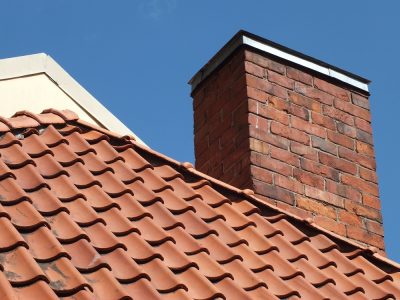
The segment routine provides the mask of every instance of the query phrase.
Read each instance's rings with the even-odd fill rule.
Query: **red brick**
[[[257,180],[254,180],[254,187],[257,194],[260,194],[267,197],[293,205],[295,200],[294,193],[292,192],[277,186],[264,183]]]
[[[272,173],[269,171],[265,169],[257,167],[258,166],[251,165],[250,168],[251,175],[256,179],[266,183],[272,183]]]
[[[252,150],[258,152],[262,154],[268,154],[269,152],[269,144],[266,143],[257,139],[251,138],[249,139],[250,145],[250,150]]]
[[[321,90],[326,92],[336,97],[346,101],[350,101],[350,92],[333,84],[327,82],[318,78],[314,78],[314,86]]]
[[[332,105],[333,104],[334,96],[328,94],[313,87],[308,86],[298,82],[296,82],[295,85],[295,91],[303,95],[316,100],[320,102],[328,105]]]
[[[246,50],[245,53],[245,60],[252,62],[264,68],[266,68],[282,74],[284,74],[286,70],[285,66],[270,59],[264,57],[256,53]]]
[[[349,212],[346,210],[341,209],[339,210],[338,211],[338,220],[343,223],[345,223],[351,225],[356,225],[361,227],[363,226],[361,217],[360,217],[353,213]]]
[[[288,77],[301,82],[308,85],[312,85],[313,83],[313,77],[310,75],[304,72],[297,69],[291,67],[287,67],[287,68],[286,72]]]
[[[331,193],[309,186],[305,186],[305,195],[310,198],[316,199],[321,201],[332,205],[338,207],[344,207],[344,200],[343,198]]]
[[[376,164],[375,159],[367,156],[361,155],[356,152],[343,147],[339,147],[338,151],[339,155],[339,157],[344,158],[367,168],[374,170],[376,169]]]
[[[251,99],[249,99],[248,104],[248,106],[249,112],[265,117],[265,118],[275,120],[283,124],[288,125],[289,123],[289,117],[286,113],[276,109],[272,108],[267,105]]]
[[[252,99],[256,100],[262,103],[266,103],[269,97],[270,96],[266,93],[258,89],[251,87],[247,86],[247,96]]]
[[[324,189],[324,178],[315,174],[298,169],[294,169],[293,172],[293,177],[297,179],[299,181],[310,186],[315,187],[320,189]]]
[[[378,180],[377,175],[375,171],[372,171],[368,169],[362,168],[360,167],[359,171],[360,177],[368,181],[370,181],[374,183],[378,183]]]
[[[324,105],[323,108],[323,114],[337,120],[352,126],[354,125],[354,117],[351,115],[347,113],[337,109],[331,106],[328,106]]]
[[[250,74],[246,74],[246,82],[247,86],[254,88],[255,88],[262,91],[266,91],[269,85],[269,83],[264,79],[254,76]]]
[[[293,214],[303,219],[312,218],[312,212],[296,207],[293,206],[282,202],[277,202],[277,207],[278,207],[285,210],[285,211]]]
[[[311,118],[312,122],[319,125],[331,130],[336,130],[336,128],[335,121],[331,118],[320,114],[315,112],[311,112]]]
[[[337,153],[337,145],[324,139],[314,136],[312,136],[311,139],[312,145],[313,147],[329,153],[336,155]]]
[[[319,155],[319,159],[322,164],[329,166],[331,166],[338,170],[348,173],[352,174],[356,174],[357,170],[357,168],[355,164],[343,159],[338,158],[331,155],[320,152]]]
[[[271,124],[271,131],[272,133],[277,135],[282,136],[291,140],[293,140],[303,144],[308,145],[309,143],[309,135],[305,134],[305,133],[293,128],[290,128],[274,121]]]
[[[355,105],[359,106],[363,108],[368,109],[370,108],[369,100],[368,97],[365,97],[358,94],[352,93],[351,95],[352,99],[352,103]]]
[[[366,220],[366,227],[368,231],[378,235],[383,236],[384,234],[383,225],[381,223],[369,220]]]
[[[293,103],[290,103],[288,112],[293,115],[303,119],[307,121],[310,119],[310,115],[309,111],[305,108],[297,105]]]
[[[301,166],[300,165],[299,157],[296,155],[286,150],[282,150],[282,149],[271,146],[270,153],[271,157],[278,160],[282,161],[290,165],[297,167]]]
[[[332,131],[328,131],[327,134],[328,140],[332,141],[332,142],[343,146],[353,150],[354,148],[354,140],[346,136],[336,132]]]
[[[355,126],[359,129],[360,129],[368,133],[372,134],[372,130],[371,123],[367,121],[360,118],[355,118]]]
[[[265,77],[265,69],[251,62],[247,61],[245,61],[245,71],[248,73],[258,77],[263,78]]]
[[[281,187],[294,192],[300,194],[304,193],[304,186],[296,180],[289,178],[289,177],[278,174],[274,174],[274,184]]]
[[[269,106],[270,106],[276,109],[287,112],[289,111],[289,102],[286,100],[279,98],[280,97],[271,96],[268,101]]]
[[[251,163],[255,165],[275,172],[286,176],[292,176],[293,172],[293,167],[278,160],[273,159],[267,156],[259,154],[260,153],[251,152],[250,157]]]
[[[346,235],[346,228],[344,224],[341,224],[337,222],[337,221],[327,217],[323,216],[317,216],[319,215],[315,216],[314,221],[316,224],[322,227],[339,235],[344,236]]]
[[[341,122],[337,122],[337,131],[342,134],[352,138],[355,138],[356,136],[356,128],[353,126],[351,126]]]
[[[360,192],[354,188],[331,180],[326,180],[325,183],[326,190],[329,192],[354,201],[357,202],[361,202],[362,200],[362,196]]]
[[[280,148],[284,149],[288,149],[289,144],[289,140],[285,138],[280,136],[276,136],[262,130],[254,126],[250,125],[249,132],[250,136]]]
[[[292,90],[294,89],[294,81],[291,79],[272,71],[269,71],[267,72],[268,76],[268,80],[279,85]]]
[[[248,124],[252,125],[266,132],[268,132],[269,128],[269,121],[266,119],[260,116],[251,113],[249,114],[248,115]],[[218,128],[217,131],[219,131]]]
[[[372,145],[367,144],[360,141],[356,141],[356,149],[358,153],[372,157],[374,157],[374,150]]]
[[[296,93],[290,92],[289,93],[289,100],[297,105],[305,107],[311,110],[317,112],[322,112],[321,103],[312,99],[308,98]]]
[[[311,123],[303,120],[294,116],[291,116],[291,121],[290,119],[291,126],[295,128],[308,133],[312,135],[318,136],[322,138],[326,138],[326,129],[317,125]]]
[[[331,206],[323,204],[323,203],[315,201],[314,199],[310,199],[305,197],[298,197],[297,196],[296,201],[297,206],[304,209],[315,213],[335,220],[337,216],[336,213],[336,209]]]
[[[317,175],[320,175],[324,177],[329,178],[335,181],[339,181],[339,171],[328,166],[306,159],[301,159],[300,161],[301,167],[302,169]]]
[[[363,196],[363,204],[365,205],[376,209],[379,210],[381,209],[381,204],[380,199],[371,195],[365,194]]]
[[[371,145],[373,145],[373,139],[372,134],[366,132],[361,130],[357,129],[356,134],[356,139],[363,142],[367,143]]]
[[[344,111],[350,114],[370,122],[371,118],[369,110],[364,109],[357,106],[348,102],[346,102],[340,99],[335,99],[334,102],[334,106],[340,110]]]
[[[318,161],[318,155],[316,150],[311,148],[311,147],[292,141],[291,143],[290,141],[290,149],[292,152],[297,154],[303,157],[311,160]]]
[[[384,241],[382,236],[368,232],[366,229],[363,229],[358,226],[347,226],[347,236],[352,239],[363,242],[365,243],[376,247],[382,249],[384,248]]]
[[[379,192],[378,187],[375,183],[368,182],[360,178],[346,174],[342,174],[341,179],[341,181],[345,184],[353,186],[358,188],[362,191],[370,194],[374,196],[379,197]]]

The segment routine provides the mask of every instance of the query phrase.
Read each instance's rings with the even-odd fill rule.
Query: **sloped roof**
[[[381,299],[400,298],[400,266],[369,249],[363,248],[314,225],[258,200],[249,190],[242,191],[198,172],[190,164],[177,162],[138,144],[132,138],[119,136],[79,120],[73,112],[49,110],[39,115],[22,112],[11,119],[0,119],[0,299],[216,299],[274,299],[278,298],[303,299]]]

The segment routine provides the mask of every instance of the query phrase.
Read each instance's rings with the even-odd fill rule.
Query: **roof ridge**
[[[293,220],[305,223],[312,228],[322,233],[359,249],[363,252],[368,253],[368,256],[373,257],[400,270],[400,264],[378,253],[375,247],[367,246],[363,246],[347,238],[337,234],[315,224],[312,220],[302,218],[286,210],[266,202],[256,197],[253,190],[247,189],[241,189],[196,170],[192,164],[188,162],[180,162],[140,143],[132,136],[122,135],[100,127],[100,126],[81,120],[77,114],[70,110],[45,109],[42,113],[37,114],[27,111],[20,111],[16,113],[10,118],[6,118],[0,117],[0,132],[6,132],[15,129],[20,129],[40,126],[45,125],[64,124],[71,121],[75,122],[80,125],[102,133],[113,138],[122,139],[127,142],[131,142],[134,146],[171,164],[176,168],[182,169],[191,174],[206,180],[219,187],[242,196],[253,203],[269,208],[276,212],[281,213]]]

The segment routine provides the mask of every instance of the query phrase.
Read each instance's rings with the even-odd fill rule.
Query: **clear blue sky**
[[[326,1],[317,0],[301,1],[289,0],[271,1],[238,1],[136,0],[97,1],[91,0],[38,0],[34,1],[0,0],[0,57],[10,57],[41,52],[47,52],[99,100],[148,144],[157,150],[180,161],[194,161],[192,127],[192,105],[187,81],[212,55],[240,29],[244,29],[372,80],[370,88],[375,142],[388,256],[400,262],[400,201],[399,197],[400,143],[400,101],[399,97],[400,65],[400,1],[350,1],[346,0]]]

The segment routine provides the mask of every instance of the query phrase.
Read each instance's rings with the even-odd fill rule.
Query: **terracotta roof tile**
[[[149,149],[136,144],[132,139],[122,137],[80,121],[73,112],[49,110],[39,115],[20,111],[14,118],[0,120],[0,299],[268,299],[400,299],[400,266],[369,249],[362,248],[317,226],[259,200],[250,192],[242,191],[198,172],[188,163],[181,164]]]

